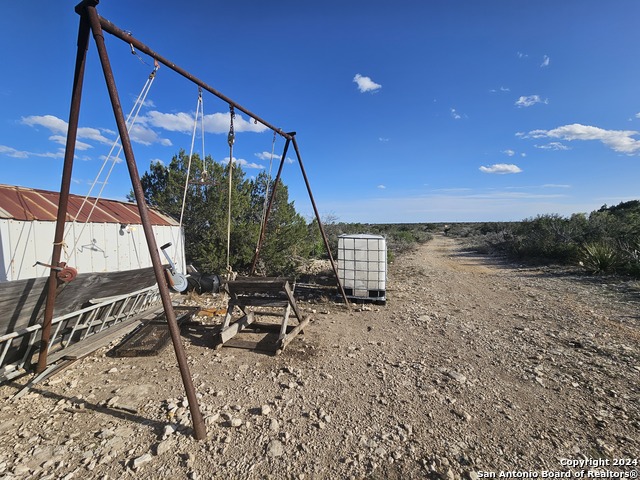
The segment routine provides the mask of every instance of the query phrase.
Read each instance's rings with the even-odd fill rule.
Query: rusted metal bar
[[[289,133],[285,143],[278,171],[272,186],[271,188],[271,192],[262,224],[258,243],[254,255],[250,272],[250,275],[254,275],[255,273],[261,247],[265,237],[267,224],[269,216],[275,197],[278,184],[290,143],[291,132]]]
[[[63,169],[60,188],[58,208],[52,255],[52,265],[56,266],[59,264],[63,245],[65,224],[66,219],[77,133],[85,67],[86,63],[86,53],[88,49],[90,28],[87,16],[79,12],[80,16],[77,44],[77,50],[73,83]],[[50,343],[51,328],[58,284],[57,272],[53,267],[50,272],[40,345],[38,361],[36,368],[36,373],[41,373],[46,369],[48,352]]]
[[[114,78],[105,44],[99,16],[95,7],[96,3],[85,5],[85,11],[90,23],[102,66],[127,165],[130,175],[140,217],[157,281],[160,294],[187,398],[189,403],[195,438],[199,440],[206,438],[206,427],[198,403],[186,356],[181,341],[180,334],[163,270],[144,195],[132,147]]]
[[[100,24],[104,30],[131,45],[138,50],[148,55],[156,60],[214,95],[247,115],[252,119],[260,123],[285,138],[290,139],[288,134],[281,129],[276,127],[250,111],[215,89],[169,60],[161,56],[146,45],[138,40],[129,33],[119,28],[109,21],[99,16]]]
[[[334,272],[339,289],[347,307],[351,311],[351,307],[339,277],[337,269],[322,222],[317,208],[315,202],[304,166],[302,160],[294,133],[293,132],[292,137],[293,144],[301,171],[305,182],[311,203],[315,214],[322,237]]]

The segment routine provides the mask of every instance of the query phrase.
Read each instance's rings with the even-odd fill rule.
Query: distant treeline
[[[454,223],[450,225],[449,235],[467,239],[469,248],[485,253],[506,255],[508,258],[528,263],[543,264],[578,265],[593,273],[618,273],[640,277],[640,201],[634,200],[611,206],[604,205],[600,209],[589,214],[580,213],[565,217],[554,214],[541,215],[518,222]]]
[[[488,254],[498,255],[527,264],[546,265],[569,265],[580,266],[589,272],[597,274],[615,273],[640,277],[640,201],[634,200],[611,206],[604,205],[599,209],[588,214],[579,213],[566,217],[555,214],[546,214],[515,222],[426,223],[396,224],[329,223],[325,226],[332,245],[337,245],[337,236],[341,234],[363,233],[378,234],[386,236],[390,260],[396,255],[431,239],[434,233],[442,233],[465,240],[468,249]]]

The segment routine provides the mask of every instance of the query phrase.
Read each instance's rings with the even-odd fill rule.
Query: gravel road
[[[514,266],[488,257],[465,253],[456,239],[439,236],[401,257],[389,266],[387,305],[355,305],[352,311],[330,300],[300,300],[300,304],[315,320],[280,356],[236,348],[212,349],[212,326],[222,319],[204,317],[202,326],[183,329],[183,339],[208,432],[207,440],[195,441],[191,435],[189,411],[171,346],[156,357],[113,358],[107,347],[76,363],[17,401],[11,398],[28,378],[0,387],[0,478],[67,479],[185,478],[296,479],[352,478],[397,479],[421,478],[474,480],[502,473],[536,478],[582,471],[592,478],[612,472],[632,478],[640,456],[640,323],[638,313],[640,290],[635,282],[582,276],[570,272]],[[221,304],[218,296],[206,300],[209,306]]]

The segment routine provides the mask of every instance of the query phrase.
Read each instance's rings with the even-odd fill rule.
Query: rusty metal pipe
[[[114,114],[121,140],[144,232],[152,262],[169,329],[186,394],[189,403],[195,438],[199,440],[206,438],[206,429],[202,415],[200,411],[186,356],[181,341],[180,334],[164,274],[143,191],[132,147],[110,63],[98,14],[94,5],[86,5],[85,12],[89,19],[91,27],[98,51]]]
[[[348,309],[351,310],[350,304],[348,300],[338,273],[337,269],[322,222],[317,208],[315,202],[302,160],[294,133],[293,133],[292,138],[293,144],[301,171],[304,179],[309,196],[318,224],[335,276],[339,289]]]
[[[281,129],[274,126],[237,103],[231,99],[169,60],[161,56],[146,45],[138,40],[129,33],[119,28],[109,21],[99,16],[101,26],[104,30],[136,48],[186,78],[247,115],[265,126],[285,138],[290,139],[289,135]]]
[[[52,266],[59,265],[63,245],[65,224],[68,207],[68,203],[78,126],[84,75],[90,32],[89,23],[85,15],[81,15],[78,33],[76,58],[69,117],[63,169],[59,194],[59,200],[52,255]],[[42,373],[47,368],[47,357],[50,344],[51,328],[58,284],[57,271],[52,267],[47,286],[47,298],[45,308],[36,373]]]

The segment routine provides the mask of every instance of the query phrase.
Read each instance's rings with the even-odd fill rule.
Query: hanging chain
[[[235,141],[234,121],[235,117],[235,112],[234,108],[231,104],[230,107],[230,127],[228,135],[228,143],[230,147],[232,147]]]

